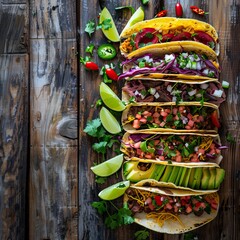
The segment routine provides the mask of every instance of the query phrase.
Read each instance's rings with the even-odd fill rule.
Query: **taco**
[[[184,132],[217,133],[219,127],[220,129],[218,106],[208,103],[190,102],[186,102],[177,104],[174,102],[167,102],[165,103],[137,103],[129,104],[125,109],[122,114],[122,124],[125,131],[133,132],[134,131],[145,132],[150,130],[153,131],[161,131]]]
[[[226,146],[222,146],[220,140],[219,135],[215,134],[186,133],[175,133],[159,132],[157,133],[151,132],[147,133],[131,133],[125,133],[122,139],[121,146],[121,151],[125,154],[125,158],[129,160],[155,160],[167,163],[172,162],[198,164],[199,162],[206,163],[213,163],[220,164],[222,158],[221,151],[228,148]]]
[[[121,42],[120,47],[122,54],[126,55],[134,51],[147,45],[161,43],[177,41],[191,41],[200,42],[205,45],[213,49],[218,53],[219,53],[218,35],[214,27],[207,23],[193,19],[173,18],[168,17],[164,18],[158,18],[144,21],[136,23],[131,27],[124,30],[121,34]]]
[[[178,234],[193,230],[208,223],[214,219],[217,215],[219,207],[219,197],[217,193],[201,194],[194,195],[190,193],[182,193],[176,194],[174,190],[153,188],[139,188],[132,186],[126,192],[124,196],[124,205],[130,209],[133,215],[135,222],[147,228],[161,233]]]
[[[150,160],[130,160],[123,163],[123,178],[130,181],[136,185],[134,186],[149,187],[157,187],[164,188],[177,189],[194,193],[203,193],[201,192],[210,193],[215,192],[219,189],[220,185],[224,179],[225,174],[225,170],[221,168],[216,164],[212,163],[207,165],[199,163],[198,165],[181,164],[173,162],[169,163],[162,162]]]
[[[184,102],[189,101],[208,102],[219,106],[223,102],[226,100],[226,96],[221,84],[217,80],[211,81],[199,81],[179,80],[181,79],[176,80],[160,79],[162,80],[148,78],[144,78],[138,79],[133,79],[126,81],[124,86],[122,89],[122,100],[129,103],[130,102]]]
[[[181,77],[182,79],[186,79],[191,77],[194,80],[201,80],[218,79],[220,70],[216,54],[212,49],[200,43],[187,41],[182,42],[178,41],[176,42],[172,42],[160,44],[150,45],[137,50],[128,55],[128,60],[122,62],[123,69],[123,73],[119,76],[119,80],[126,78],[131,78],[135,76],[139,78],[143,77],[160,78],[162,74],[169,78],[175,78],[178,74],[182,74]]]

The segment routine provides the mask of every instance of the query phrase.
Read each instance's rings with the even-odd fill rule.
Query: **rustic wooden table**
[[[0,239],[46,239],[78,239],[91,240],[134,239],[134,233],[143,228],[134,224],[112,231],[105,227],[102,219],[90,205],[94,201],[98,200],[97,195],[100,189],[116,181],[115,177],[109,179],[105,185],[96,185],[94,176],[89,169],[99,156],[93,152],[91,147],[93,140],[83,132],[88,120],[97,117],[98,109],[93,106],[99,97],[99,85],[102,80],[98,73],[87,72],[79,63],[79,56],[85,55],[85,48],[92,40],[97,47],[106,40],[101,31],[97,31],[91,38],[83,31],[88,20],[96,20],[102,6],[106,6],[112,14],[120,32],[130,16],[130,11],[115,11],[115,7],[127,5],[131,5],[136,8],[141,5],[141,0],[113,0],[109,1],[85,0],[76,1],[64,0],[1,0],[0,8],[0,118]],[[226,170],[226,177],[220,189],[221,200],[219,214],[215,220],[193,232],[193,236],[206,240],[226,239],[240,239],[240,160],[240,71],[240,0],[220,1],[181,0],[185,17],[199,19],[210,23],[217,29],[221,46],[221,53],[219,59],[222,69],[220,80],[230,81],[230,87],[227,91],[227,101],[220,107],[222,124],[221,134],[222,142],[231,146],[224,153],[224,159],[221,166]],[[150,0],[148,6],[144,7],[146,19],[150,19],[160,10],[164,8],[168,10],[168,16],[175,16],[175,5],[177,1]],[[169,235],[150,232],[150,239],[166,239],[171,240],[184,239],[184,235]],[[189,9],[189,5],[197,5],[210,13],[202,17],[193,14]],[[235,143],[228,144],[225,137],[228,132],[235,138]],[[119,91],[122,83],[111,84],[114,90]],[[94,57],[99,65],[103,64],[94,52]]]

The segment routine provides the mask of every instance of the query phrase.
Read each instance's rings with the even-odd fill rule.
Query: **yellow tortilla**
[[[218,35],[214,27],[211,25],[205,22],[194,19],[179,18],[169,17],[166,17],[162,18],[156,18],[139,22],[128,28],[123,31],[120,36],[121,38],[125,38],[129,37],[133,34],[138,32],[144,28],[154,28],[160,32],[164,31],[175,30],[183,32],[185,31],[187,32],[194,33],[194,31],[201,31],[205,32],[211,36],[215,41],[216,42],[218,42]]]
[[[217,64],[217,55],[215,51],[206,45],[203,44],[199,42],[189,41],[174,41],[172,42],[160,43],[148,45],[144,47],[138,49],[128,54],[127,57],[129,59],[142,56],[146,54],[151,54],[154,56],[162,56],[166,54],[172,53],[187,52],[195,52],[198,54],[207,56],[209,60],[214,60]]]
[[[169,106],[176,106],[175,102],[171,102],[159,103],[154,102],[152,103],[133,103],[128,105],[122,113],[122,121],[121,119],[122,125],[124,130],[129,132],[132,133],[136,132],[141,133],[148,133],[149,131],[156,132],[167,132],[171,131],[173,133],[185,133],[189,132],[196,133],[208,133],[212,134],[217,133],[217,129],[207,130],[199,130],[191,129],[189,130],[185,129],[179,130],[167,128],[158,128],[144,129],[140,129],[138,130],[132,127],[132,122],[127,121],[129,112],[131,107],[146,106],[160,107]],[[201,106],[201,103],[197,102],[182,102],[184,103],[179,103],[177,106]],[[218,111],[218,117],[219,115],[219,111],[217,106],[213,104],[205,102],[202,106],[209,107],[210,107]]]

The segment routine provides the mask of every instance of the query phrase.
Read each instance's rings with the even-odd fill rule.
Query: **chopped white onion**
[[[229,82],[223,80],[222,83],[222,87],[225,88],[229,88],[229,84],[230,86]]]
[[[204,69],[202,73],[206,75],[210,74],[209,73],[209,69]]]
[[[185,58],[189,57],[188,56],[188,53],[182,53],[181,55]]]
[[[195,59],[193,55],[189,55],[188,58],[192,63]]]
[[[175,96],[172,97],[172,102],[176,102],[177,101],[177,97]]]
[[[170,85],[167,86],[167,91],[170,92],[172,91],[172,86]]]
[[[212,95],[216,97],[222,97],[223,91],[221,90],[214,90],[213,94]]]
[[[166,54],[165,57],[165,61],[168,62],[172,61],[175,57],[173,54]]]
[[[204,83],[200,85],[200,88],[203,89],[207,89],[209,85],[208,83]]]
[[[196,93],[196,89],[193,90],[188,92],[188,95],[191,96],[195,95]]]
[[[197,63],[196,69],[199,70],[203,69],[202,68],[201,64],[202,63],[198,62]]]
[[[199,146],[195,146],[194,149],[195,152],[197,152],[199,148]]]
[[[154,95],[154,96],[157,100],[160,96],[158,92],[157,91]]]
[[[190,145],[187,143],[185,143],[185,146],[188,147]]]

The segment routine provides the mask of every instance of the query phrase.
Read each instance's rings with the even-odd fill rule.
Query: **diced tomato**
[[[188,122],[188,126],[193,127],[194,125],[194,121],[193,120],[189,120]]]
[[[205,152],[205,150],[203,149],[198,149],[198,153],[204,154]]]
[[[152,155],[150,154],[145,154],[145,158],[150,159],[152,158]]]
[[[136,119],[133,121],[133,128],[137,129],[140,128],[140,121]]]
[[[166,109],[164,110],[166,113],[170,113],[171,111],[171,109]]]
[[[147,123],[147,119],[143,117],[143,119],[142,117],[139,121],[144,124]]]
[[[182,161],[182,157],[183,156],[180,155],[176,156],[175,161],[177,162],[181,162]]]
[[[184,106],[180,106],[179,108],[179,112],[182,113],[184,111],[185,107]]]
[[[160,115],[164,117],[168,116],[168,113],[164,111],[161,111]]]
[[[156,195],[155,198],[156,204],[159,206],[163,205],[162,204],[161,197],[158,195]]]
[[[138,142],[134,144],[134,148],[138,149],[139,148],[140,148],[141,141]]]
[[[141,114],[137,113],[135,117],[135,118],[140,119],[141,119],[142,115],[141,117]]]
[[[198,117],[199,121],[202,122],[204,121],[204,117],[201,115],[199,116]]]
[[[157,112],[156,112],[152,115],[154,118],[157,118],[161,115]]]
[[[177,115],[178,109],[177,108],[173,108],[172,113],[173,111],[173,115]]]
[[[189,205],[186,209],[186,213],[191,213],[192,211],[192,207]]]
[[[175,204],[174,207],[174,212],[177,213],[179,209]]]
[[[192,120],[193,117],[191,113],[188,113],[187,116],[188,119]]]
[[[165,157],[163,156],[159,156],[159,160],[164,161],[165,159]]]
[[[215,144],[213,142],[210,146],[210,149],[215,149]]]
[[[178,34],[172,38],[172,41],[178,41],[187,40],[191,39],[191,34],[188,32],[182,32]]]
[[[154,144],[155,146],[159,144],[160,140],[154,140]]]
[[[141,114],[146,117],[153,115],[152,114],[152,113],[148,111],[145,111]]]
[[[161,122],[159,125],[161,126],[159,127],[165,127],[163,126],[167,123],[164,122]]]
[[[167,209],[171,210],[173,208],[171,204],[169,203],[168,202],[165,206],[165,209]]]
[[[185,129],[190,130],[191,128],[191,126],[187,125],[186,124]]]
[[[221,126],[220,123],[218,119],[218,114],[216,109],[212,114],[211,116],[211,120],[214,126],[218,128],[222,127]]]
[[[152,204],[148,204],[148,207],[152,210],[156,209],[155,208],[153,204],[151,203]]]

